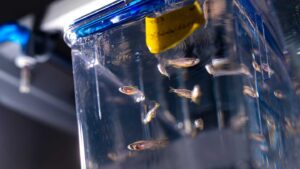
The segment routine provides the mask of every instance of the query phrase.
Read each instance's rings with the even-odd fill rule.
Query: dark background
[[[70,132],[46,123],[10,108],[0,102],[0,169],[80,169],[79,147],[76,132]],[[43,14],[47,7],[54,0],[28,0],[24,1],[18,0],[10,0],[6,1],[2,1],[0,7],[0,24],[16,21],[25,16],[31,14],[38,16],[41,20],[43,18]],[[58,38],[57,43],[62,57],[68,58],[66,62],[70,65],[70,49],[63,43],[62,38]],[[56,68],[64,71],[71,79],[71,67],[63,67],[55,62],[50,61],[49,65],[53,68]],[[70,91],[73,91],[73,86],[69,86]],[[73,102],[74,98],[70,96],[70,100]],[[74,125],[74,131],[76,131],[76,125]],[[1,91],[6,89],[1,89],[0,94],[1,96]],[[73,115],[75,119],[75,111]],[[1,70],[4,67],[0,67]]]
[[[55,0],[28,0],[24,1],[20,0],[8,0],[6,1],[2,1],[0,7],[0,23],[3,23],[16,20],[21,18],[28,14],[35,13],[40,13],[44,11],[50,3],[54,1]]]
[[[0,168],[3,169],[79,169],[79,153],[77,140],[77,136],[69,134],[30,119],[0,105]]]

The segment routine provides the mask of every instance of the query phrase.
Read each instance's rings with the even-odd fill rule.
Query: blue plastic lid
[[[177,2],[181,2],[190,3],[194,2],[194,0],[171,0],[167,1],[163,0],[133,0],[129,3],[127,3],[123,0],[118,0],[113,3],[101,8],[93,13],[89,14],[78,19],[72,24],[68,28],[65,32],[65,40],[68,45],[71,46],[75,43],[78,38],[85,37],[95,33],[102,32],[113,27],[123,24],[130,21],[137,20],[142,18],[146,15],[155,12],[160,11],[165,8],[170,4],[173,4]]]

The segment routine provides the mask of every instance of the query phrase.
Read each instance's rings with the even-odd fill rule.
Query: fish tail
[[[191,99],[191,103],[192,102],[196,104],[199,104],[200,102],[200,98],[198,97],[194,97]]]
[[[192,91],[192,95],[195,94],[195,93],[198,89],[197,90],[198,86],[196,86],[198,85],[194,86]]]
[[[175,89],[171,87],[170,86],[169,92],[175,92]]]
[[[214,75],[215,73],[215,72],[212,65],[208,64],[204,66],[206,67],[205,68],[207,72],[211,75]]]
[[[167,66],[172,65],[172,61],[167,59],[163,60],[164,67],[165,66]]]
[[[160,104],[159,103],[155,103],[155,107],[159,108],[160,106]]]

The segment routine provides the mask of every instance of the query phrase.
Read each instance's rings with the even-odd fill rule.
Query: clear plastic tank
[[[206,1],[136,0],[129,3],[118,1],[78,20],[65,32],[66,42],[72,47],[73,65],[75,82],[76,104],[79,132],[82,169],[183,169],[227,169],[231,168],[244,169],[253,168],[272,169],[289,168],[291,160],[298,159],[294,151],[295,139],[300,129],[296,122],[299,117],[296,95],[287,71],[283,54],[277,44],[277,39],[264,17],[259,14],[251,2],[246,0],[210,0]],[[205,23],[170,49],[154,53],[150,52],[146,37],[147,32],[145,22],[145,16],[155,18],[190,6],[198,2],[203,7]]]

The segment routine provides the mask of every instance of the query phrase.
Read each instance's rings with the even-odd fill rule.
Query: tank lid
[[[117,0],[97,10],[79,18],[71,23],[68,27],[65,28],[64,38],[66,43],[71,47],[76,41],[79,38],[85,37],[95,33],[103,31],[119,25],[123,24],[132,20],[137,20],[143,17],[148,14],[161,9],[166,6],[165,0]],[[172,0],[172,2],[178,2],[183,0]],[[192,1],[194,0],[187,0]]]
[[[143,18],[148,15],[151,15],[155,13],[160,13],[163,11],[173,10],[175,8],[179,8],[183,6],[188,5],[195,2],[195,0],[117,0],[95,11],[76,20],[65,29],[64,37],[65,41],[69,46],[73,46],[76,42],[78,38],[83,38],[96,33],[99,33],[112,28],[129,22],[138,20]]]

